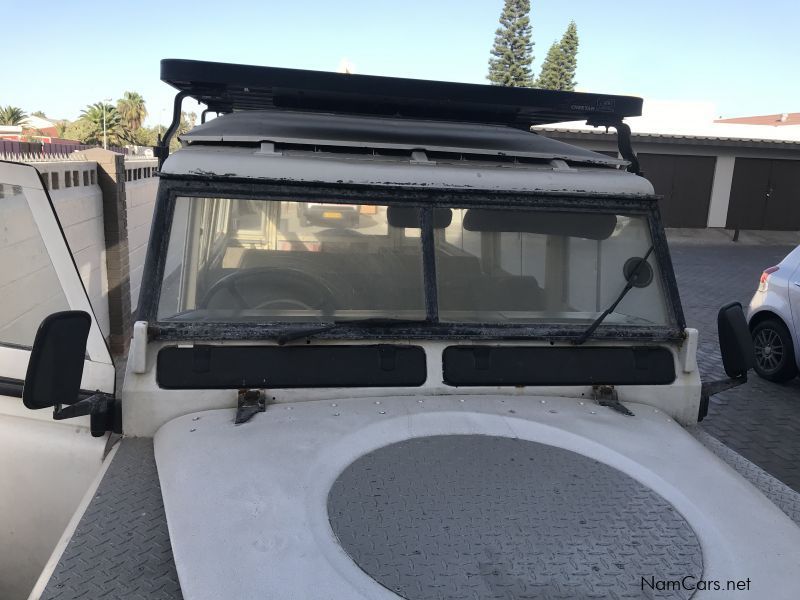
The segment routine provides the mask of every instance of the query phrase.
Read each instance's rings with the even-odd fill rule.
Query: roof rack
[[[166,159],[169,141],[179,125],[181,101],[188,96],[207,105],[210,112],[223,113],[247,110],[285,109],[428,119],[502,125],[529,130],[530,126],[568,121],[585,120],[594,125],[616,127],[620,135],[620,148],[624,157],[632,160],[623,149],[623,118],[642,115],[642,99],[637,97],[496,86],[365,75],[361,75],[165,58],[161,63],[161,79],[177,89],[172,122],[157,150],[161,164]]]

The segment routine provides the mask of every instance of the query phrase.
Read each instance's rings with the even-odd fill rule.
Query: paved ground
[[[673,240],[670,247],[681,293],[682,302],[688,325],[700,329],[700,349],[698,359],[702,375],[707,379],[724,377],[717,340],[716,315],[719,306],[729,301],[738,300],[746,306],[756,288],[761,271],[766,267],[777,264],[794,246],[772,246],[726,243],[706,245],[689,240]],[[766,382],[753,374],[746,385],[713,397],[708,415],[701,425],[705,430],[795,490],[800,492],[800,378],[784,385]]]

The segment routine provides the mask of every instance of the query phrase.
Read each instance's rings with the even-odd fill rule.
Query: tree
[[[157,142],[159,133],[163,134],[164,128],[160,126],[150,127],[143,126],[135,132],[136,145],[153,147],[157,145]]]
[[[554,42],[550,48],[544,61],[536,86],[540,88],[554,90],[574,91],[576,83],[575,76],[577,64],[577,55],[579,43],[575,21],[571,21],[567,29],[559,42]]]
[[[145,101],[141,95],[136,92],[125,91],[122,99],[117,101],[117,109],[121,117],[122,123],[125,129],[129,132],[134,132],[140,129],[147,115]]]
[[[84,139],[80,139],[83,143],[94,144],[102,144],[104,137],[104,122],[108,144],[119,145],[126,141],[125,133],[123,129],[121,116],[113,105],[101,102],[86,106],[82,112],[79,120],[88,126],[83,129]]]
[[[159,137],[163,137],[167,128],[161,124],[153,127],[142,126],[133,133],[133,143],[140,146],[157,146]],[[197,114],[192,112],[182,112],[179,126],[170,143],[170,150],[175,152],[180,146],[178,136],[187,132],[193,128],[197,119]]]
[[[178,137],[194,128],[197,118],[197,114],[193,112],[181,112],[180,124],[170,143],[170,151],[174,151],[181,147]]]
[[[31,113],[31,116],[34,116],[46,119],[47,118],[44,112],[40,110],[38,110]]]
[[[64,134],[66,130],[70,123],[68,120],[59,120],[55,122],[56,129],[58,138],[65,138]]]
[[[506,0],[499,21],[501,26],[496,30],[494,43],[489,61],[489,71],[487,78],[492,84],[515,87],[531,87],[533,83],[531,67],[533,60],[533,43],[531,38],[532,30],[529,17],[530,7],[530,0]]]
[[[97,143],[95,136],[97,132],[95,125],[88,120],[79,118],[78,120],[67,123],[63,130],[59,131],[59,137],[64,139],[77,141],[85,144],[89,143],[93,144]],[[100,129],[100,137],[102,143],[102,129]]]
[[[10,106],[0,107],[0,125],[9,125],[14,126],[19,125],[23,125],[28,116],[21,108]]]

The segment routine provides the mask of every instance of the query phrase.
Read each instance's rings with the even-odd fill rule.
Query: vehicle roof
[[[591,151],[533,133],[508,126],[431,120],[292,111],[273,109],[267,110],[236,112],[221,116],[197,127],[180,138],[187,143],[252,143],[269,142],[354,149],[372,149],[438,152],[549,160],[560,159],[570,162],[608,166],[626,165],[626,161]]]
[[[526,162],[500,161],[493,157],[487,157],[483,160],[462,160],[452,155],[426,157],[425,152],[397,154],[328,152],[306,147],[283,147],[264,144],[253,147],[207,144],[192,144],[170,155],[160,172],[167,177],[201,177],[221,182],[240,179],[269,182],[294,182],[312,184],[355,185],[460,190],[483,190],[499,192],[532,192],[570,194],[645,195],[653,193],[653,187],[648,180],[623,170],[596,166],[570,166],[563,160]]]

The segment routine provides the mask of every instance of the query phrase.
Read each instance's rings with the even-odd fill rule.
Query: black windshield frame
[[[275,339],[289,327],[296,328],[298,323],[272,322],[190,322],[158,321],[157,314],[173,216],[177,197],[222,197],[235,199],[304,201],[332,203],[412,206],[421,208],[424,284],[426,303],[426,323],[420,326],[340,327],[314,336],[320,339],[430,339],[465,340],[473,339],[518,340],[575,340],[585,329],[587,324],[541,323],[534,324],[476,323],[442,323],[438,322],[436,268],[433,246],[432,211],[434,207],[468,207],[498,209],[530,208],[551,211],[617,214],[646,217],[663,286],[669,323],[665,325],[601,325],[593,335],[594,339],[662,341],[679,340],[684,336],[685,322],[673,268],[658,206],[659,195],[611,195],[499,191],[334,184],[285,181],[262,181],[162,174],[159,189],[138,306],[138,320],[148,322],[148,339],[169,341],[190,340],[260,340]]]

